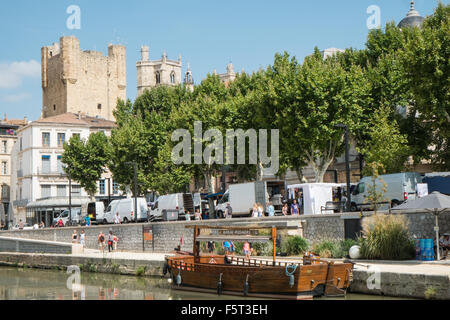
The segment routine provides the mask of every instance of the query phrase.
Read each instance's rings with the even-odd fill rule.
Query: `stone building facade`
[[[60,42],[41,49],[41,57],[43,104],[42,114],[43,118],[59,115],[69,112],[76,113],[80,112],[90,116],[97,116],[109,120],[114,120],[113,114],[118,98],[126,101],[126,47],[119,45],[108,45],[108,56],[104,56],[101,52],[93,51],[81,51],[79,40],[74,36],[60,38]]]
[[[136,65],[137,69],[137,84],[138,96],[142,95],[146,89],[150,89],[159,85],[169,85],[173,86],[180,85],[182,80],[182,67],[181,56],[179,56],[178,60],[172,60],[168,59],[166,53],[164,52],[160,60],[150,60],[149,46],[141,46],[141,61],[138,61]]]

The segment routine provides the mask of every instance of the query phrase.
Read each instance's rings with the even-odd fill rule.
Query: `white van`
[[[102,223],[102,218],[104,215],[105,210],[104,203],[100,201],[101,202],[91,202],[87,204],[86,209],[86,215],[90,217],[91,224],[97,224]]]
[[[194,214],[194,205],[193,198],[192,194],[188,193],[178,193],[176,194],[172,194],[160,196],[157,200],[149,215],[151,221],[163,220],[164,221],[173,220],[177,220],[180,218],[185,218],[185,213],[189,211],[192,218]]]
[[[109,223],[114,223],[116,212],[117,214],[118,211],[121,223],[127,223],[135,221],[135,212],[134,208],[135,198],[127,198],[129,199],[113,200],[107,208],[102,216],[98,216],[97,220],[101,219],[102,223],[106,224]],[[147,203],[145,198],[137,198],[137,222],[143,222],[148,220],[148,210]]]
[[[381,175],[375,180],[376,190],[382,193],[383,184],[386,184],[386,191],[383,195],[384,200],[390,203],[393,208],[407,200],[413,200],[416,198],[417,184],[422,182],[422,178],[419,173],[411,172],[404,172],[406,173],[401,173],[385,175]],[[352,211],[357,211],[363,208],[368,210],[367,205],[362,205],[365,203],[372,185],[372,177],[363,177],[354,190],[351,199],[351,205]]]
[[[68,226],[70,221],[69,216],[69,210],[67,209],[63,211],[53,219],[53,225],[57,224],[61,218],[62,221],[64,226]],[[82,220],[81,212],[81,208],[77,207],[71,209],[71,220],[73,225],[81,224]]]

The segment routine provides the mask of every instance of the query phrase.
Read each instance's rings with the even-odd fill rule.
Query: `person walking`
[[[83,247],[85,246],[86,236],[84,230],[82,230],[80,234],[80,244],[84,246]]]
[[[114,250],[113,244],[114,242],[113,233],[110,229],[108,236],[108,252],[111,252],[111,250]]]
[[[24,224],[20,218],[19,225],[19,230],[23,230],[24,228]]]
[[[196,209],[194,217],[196,221],[202,220],[202,216],[200,212],[200,209]]]
[[[42,221],[39,226],[40,230],[41,229],[45,228],[45,224],[44,221]]]
[[[258,208],[257,206],[258,213],[258,217],[263,217],[264,215],[264,211],[263,207],[261,203],[258,203]]]
[[[268,213],[269,217],[274,217],[275,215],[275,209],[272,202],[270,200],[268,207]]]
[[[101,230],[98,236],[98,244],[101,251],[104,252],[105,242],[105,236]]]
[[[227,219],[231,219],[232,217],[232,208],[230,204],[231,203],[227,203],[227,205],[225,211],[225,218]]]
[[[294,199],[292,204],[291,207],[291,215],[296,216],[294,215],[299,215],[299,204],[298,206],[297,201],[298,200]]]
[[[117,211],[114,218],[114,224],[119,224],[121,223],[120,219],[119,212]]]
[[[85,221],[86,226],[89,227],[90,227],[91,223],[91,219],[89,215],[86,215],[84,219]]]
[[[78,243],[78,234],[76,230],[74,230],[72,236],[72,243],[74,244]]]
[[[253,218],[257,218],[258,216],[258,207],[256,203],[255,203],[252,210],[252,216]]]
[[[118,239],[117,235],[115,233],[113,237],[114,246],[114,250],[117,251]]]
[[[283,206],[282,210],[282,214],[285,216],[289,215],[288,214],[289,208],[288,209],[288,205],[286,202]]]
[[[247,240],[244,244],[243,248],[243,252],[245,255],[247,260],[248,259],[249,261],[251,254],[251,249],[250,244]]]
[[[213,241],[208,241],[207,248],[208,246],[208,251],[211,255],[214,252],[215,248],[215,242]]]

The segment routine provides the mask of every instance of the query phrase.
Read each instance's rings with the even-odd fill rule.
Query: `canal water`
[[[157,278],[148,278],[120,275],[93,273],[81,273],[79,277],[79,284],[74,274],[69,274],[64,271],[0,267],[0,300],[187,300],[213,300],[220,299],[217,295],[174,290],[171,289],[167,279]],[[392,299],[394,298],[353,294],[348,294],[344,299],[354,300],[369,299]],[[226,296],[221,295],[220,300],[237,299],[242,300],[244,297]]]

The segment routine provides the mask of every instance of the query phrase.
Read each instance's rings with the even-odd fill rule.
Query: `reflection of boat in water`
[[[194,245],[193,254],[181,254],[166,257],[165,273],[169,271],[173,280],[175,289],[223,294],[248,296],[266,298],[297,299],[306,299],[318,296],[335,296],[344,295],[352,280],[353,263],[338,263],[312,258],[304,258],[303,263],[276,262],[276,249],[273,254],[273,261],[258,259],[249,259],[234,257],[226,255],[200,255],[200,241],[216,241],[227,240],[257,242],[273,241],[276,248],[276,235],[277,229],[273,226],[271,236],[242,235],[242,231],[246,230],[250,233],[257,229],[268,229],[263,227],[248,228],[232,227],[186,226],[194,229]],[[226,231],[221,235],[201,235],[201,229],[209,229],[217,232]],[[235,231],[241,231],[239,235],[229,235]]]

